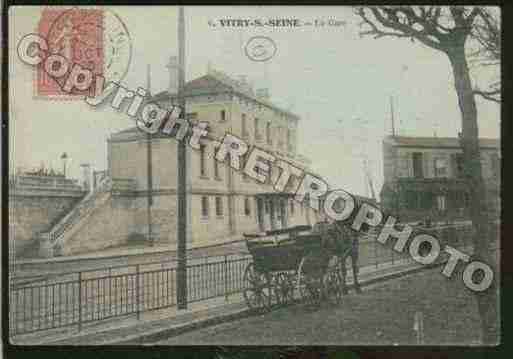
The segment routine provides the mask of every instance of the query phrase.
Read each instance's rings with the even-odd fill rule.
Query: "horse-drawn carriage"
[[[298,226],[290,228],[270,231],[259,234],[244,234],[248,249],[254,260],[246,266],[243,279],[245,284],[243,294],[249,309],[270,310],[274,304],[286,304],[295,300],[295,292],[299,293],[301,298],[313,304],[319,304],[321,300],[325,299],[333,303],[340,303],[345,282],[342,276],[341,266],[345,266],[345,258],[348,252],[347,241],[339,240],[330,240],[326,230],[319,230],[319,224],[315,228],[308,226]]]

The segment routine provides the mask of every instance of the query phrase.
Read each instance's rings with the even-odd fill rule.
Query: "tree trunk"
[[[457,93],[459,106],[462,116],[462,134],[461,139],[465,166],[464,172],[470,191],[470,217],[473,227],[473,236],[472,241],[474,249],[474,254],[472,260],[478,260],[490,265],[494,273],[494,279],[491,287],[480,293],[476,293],[476,297],[481,321],[482,338],[483,344],[499,344],[498,328],[499,324],[498,311],[498,287],[497,254],[490,253],[490,242],[496,239],[489,236],[491,223],[489,217],[485,183],[483,179],[478,135],[477,110],[464,49],[464,41],[447,51],[453,72],[455,88]]]

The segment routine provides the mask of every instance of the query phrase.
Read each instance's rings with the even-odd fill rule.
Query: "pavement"
[[[168,251],[176,251],[176,243],[156,243],[154,246],[144,245],[123,246],[107,248],[100,251],[92,251],[82,254],[66,256],[61,256],[50,258],[23,258],[16,261],[17,264],[38,263],[70,261],[93,258],[110,258],[120,256],[127,256],[140,255],[142,249],[146,253],[156,253]],[[189,249],[209,248],[221,246],[237,242],[244,242],[240,235],[235,237],[224,238],[223,242],[219,243],[215,243],[211,240],[207,241],[196,241],[189,244]]]
[[[11,339],[13,344],[26,345],[96,345],[129,344],[142,344],[154,342],[189,331],[234,320],[256,314],[249,310],[244,302],[241,294],[235,294],[228,298],[220,297],[196,303],[190,304],[188,310],[178,310],[174,307],[141,313],[139,320],[133,315],[83,325],[82,329],[79,333],[77,326],[73,326],[49,331],[21,335]],[[376,286],[385,281],[417,272],[427,268],[407,259],[405,259],[391,263],[386,263],[376,266],[369,266],[360,268],[360,278],[362,287]],[[348,275],[348,281],[351,289],[352,276]]]
[[[362,293],[346,295],[339,304],[335,305],[325,302],[319,306],[313,307],[303,304],[281,307],[268,313],[210,326],[151,342],[154,345],[178,346],[189,345],[236,346],[241,345],[254,347],[284,345],[305,346],[383,346],[402,345],[469,346],[482,345],[479,311],[474,293],[466,288],[461,278],[462,269],[451,279],[444,278],[439,267],[426,270],[363,288]]]

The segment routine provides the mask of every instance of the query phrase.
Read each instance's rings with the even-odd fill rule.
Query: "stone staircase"
[[[71,237],[85,220],[93,213],[95,209],[99,207],[110,198],[112,186],[112,181],[110,177],[106,176],[99,183],[94,190],[89,193],[67,214],[46,233],[41,233],[39,243],[40,243],[39,254],[43,257],[49,257],[62,254],[63,247],[67,239]]]

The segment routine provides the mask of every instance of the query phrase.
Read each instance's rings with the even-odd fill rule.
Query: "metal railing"
[[[158,262],[94,269],[81,272],[63,273],[57,278],[20,286],[10,285],[10,335],[16,335],[69,326],[77,326],[79,332],[84,324],[116,317],[136,315],[138,320],[142,312],[172,307],[176,306],[176,262],[172,260],[165,262]],[[245,268],[253,259],[246,253],[228,255],[209,257],[191,258],[187,270],[188,286],[187,301],[191,303],[218,297],[228,297],[233,294],[243,291],[245,285],[243,278]],[[374,237],[378,234],[374,231],[360,242],[359,267],[377,267],[411,259],[406,252],[400,254],[377,242]],[[471,240],[459,229],[456,236],[450,235],[448,243],[455,246],[468,246]]]
[[[116,273],[112,275],[112,268],[106,269],[104,275],[90,276],[88,272],[77,272],[75,278],[51,283],[44,283],[10,289],[10,335],[16,335],[69,326],[77,326],[79,332],[86,323],[135,314],[139,320],[141,312],[176,306],[176,267],[170,262],[160,264],[160,268],[141,270],[142,264],[116,268]],[[225,297],[243,290],[243,275],[245,267],[252,260],[248,255],[234,260],[225,256],[214,262],[199,263],[188,266],[188,299],[190,303],[217,297]]]

